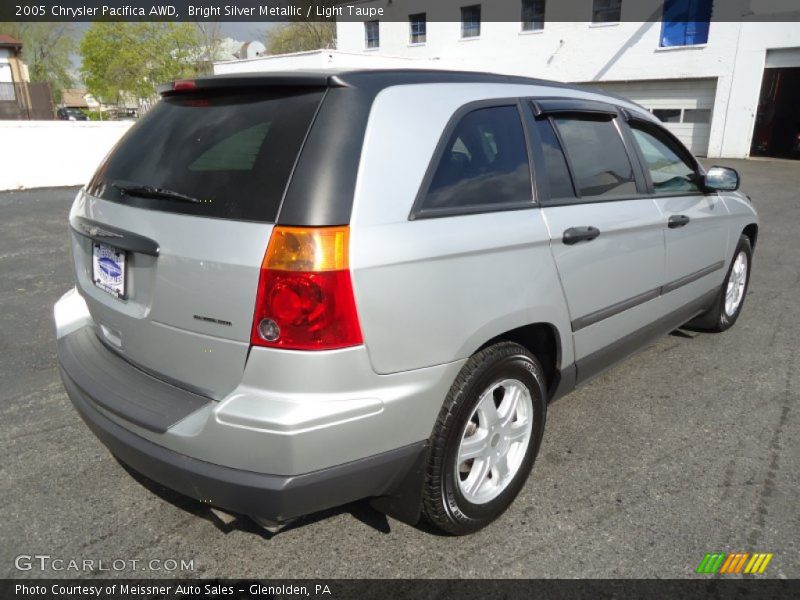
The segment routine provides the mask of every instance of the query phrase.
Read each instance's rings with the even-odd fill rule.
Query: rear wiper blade
[[[140,185],[127,185],[112,183],[112,186],[118,189],[122,192],[129,195],[154,198],[163,198],[199,204],[206,201],[197,198],[166,189],[152,186]]]

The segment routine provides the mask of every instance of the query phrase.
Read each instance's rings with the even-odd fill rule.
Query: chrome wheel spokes
[[[489,502],[498,496],[511,482],[519,470],[525,456],[532,432],[533,418],[533,406],[530,391],[524,383],[515,379],[506,379],[491,385],[482,395],[462,434],[456,461],[455,474],[462,495],[470,502],[477,504]]]
[[[737,255],[729,275],[726,288],[724,309],[726,314],[730,317],[734,316],[739,308],[744,297],[746,282],[747,282],[748,258],[744,251],[740,251]]]

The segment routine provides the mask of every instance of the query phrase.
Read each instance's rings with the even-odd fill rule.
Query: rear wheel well
[[[742,233],[748,237],[750,241],[752,249],[755,249],[757,239],[758,235],[758,226],[754,223],[746,226]]]
[[[481,346],[476,352],[494,344],[505,341],[513,342],[522,346],[532,353],[540,361],[547,383],[548,390],[552,393],[554,387],[558,382],[558,372],[560,367],[561,353],[559,336],[555,327],[548,323],[533,323],[505,332],[491,339]]]

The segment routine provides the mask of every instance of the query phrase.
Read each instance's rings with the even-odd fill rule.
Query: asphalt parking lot
[[[450,538],[384,518],[363,502],[311,516],[272,537],[243,517],[226,526],[198,504],[128,474],[83,425],[63,391],[57,372],[51,306],[72,285],[66,219],[75,190],[38,190],[0,193],[0,461],[2,539],[0,573],[3,577],[90,576],[173,576],[167,571],[18,572],[13,565],[17,554],[43,554],[66,559],[193,560],[194,571],[176,574],[206,577],[691,577],[706,551],[775,553],[765,576],[800,578],[800,308],[800,162],[712,160],[741,170],[744,191],[752,196],[762,220],[749,296],[738,324],[724,335],[677,333],[666,338],[550,407],[544,442],[532,475],[520,496],[502,520],[469,538]]]

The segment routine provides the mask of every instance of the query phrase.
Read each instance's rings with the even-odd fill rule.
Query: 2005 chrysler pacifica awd
[[[734,324],[743,306],[758,229],[756,213],[738,187],[738,173],[723,167],[706,170],[648,111],[626,100],[551,82],[489,74],[400,70],[249,75],[178,81],[161,89],[162,99],[120,142],[77,196],[68,218],[77,286],[55,304],[59,360],[65,388],[84,421],[119,460],[157,482],[210,505],[276,527],[295,517],[367,497],[378,509],[411,523],[423,516],[447,533],[462,534],[480,529],[505,511],[527,480],[542,440],[547,404],[655,339],[684,324],[719,332]]]

